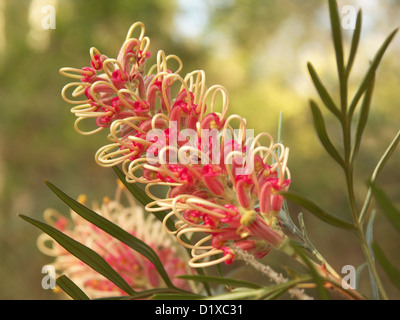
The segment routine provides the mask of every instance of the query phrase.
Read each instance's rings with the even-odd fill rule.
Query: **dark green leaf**
[[[396,34],[399,29],[395,29],[388,37],[382,45],[375,56],[361,84],[353,98],[350,105],[349,110],[349,115],[352,116],[359,101],[361,97],[364,93],[366,89],[370,86],[370,82],[372,81],[377,69],[386,50]]]
[[[159,258],[153,249],[145,243],[111,222],[102,216],[91,210],[82,204],[71,198],[51,183],[46,181],[46,183],[52,191],[74,211],[83,218],[106,232],[138,252],[148,259],[154,266],[169,288],[170,287],[174,287]]]
[[[234,287],[255,288],[260,288],[261,286],[250,282],[241,280],[233,279],[222,277],[211,276],[193,275],[182,275],[177,277],[183,279],[187,280],[191,280],[200,282],[204,282],[222,284],[228,286]]]
[[[126,282],[101,256],[91,249],[85,246],[64,234],[58,230],[46,224],[26,216],[20,215],[21,218],[37,227],[50,236],[69,252],[80,260],[85,263],[96,271],[104,276],[128,294],[134,294],[135,292]]]
[[[335,103],[326,89],[322,83],[317,73],[311,63],[308,63],[307,66],[311,77],[315,87],[318,93],[326,107],[339,119],[341,119],[341,114]]]
[[[151,296],[152,301],[153,300],[196,300],[204,298],[204,296],[193,294],[189,294],[169,293],[158,293]]]
[[[310,100],[310,105],[314,121],[315,128],[319,138],[321,142],[325,149],[334,160],[343,168],[345,168],[344,162],[342,158],[332,143],[328,136],[323,117],[321,112],[317,105],[314,101]]]
[[[112,167],[118,177],[125,186],[131,193],[144,207],[151,202],[153,202],[153,200],[146,194],[144,190],[134,183],[129,183],[127,182],[124,174],[121,170],[121,169],[116,166]],[[164,218],[167,214],[167,212],[163,211],[160,211],[156,212],[152,212],[156,218],[162,222]],[[174,225],[173,220],[172,222],[169,218],[166,222],[168,229],[172,230],[175,228]],[[188,239],[183,234],[182,239],[182,240],[188,243],[189,243]]]
[[[362,23],[362,10],[360,9],[357,16],[356,24],[352,39],[352,40],[349,57],[346,68],[346,73],[347,77],[349,76],[356,54],[357,51],[360,38]]]
[[[372,80],[369,85],[365,94],[362,105],[360,110],[360,114],[358,122],[358,124],[356,132],[355,140],[351,157],[351,161],[353,162],[358,152],[364,130],[367,123],[372,97],[374,86],[375,80],[374,82],[375,76],[373,76]]]
[[[301,195],[297,193],[292,192],[288,191],[290,192],[281,193],[286,199],[294,202],[300,205],[311,213],[325,222],[331,225],[345,229],[349,230],[353,230],[356,228],[351,223],[344,220],[340,218],[328,213],[322,209],[310,200]]]
[[[65,275],[61,275],[61,276],[57,278],[56,282],[59,287],[74,300],[90,300],[88,296],[71,280],[66,276]]]
[[[382,209],[387,218],[389,219],[396,229],[400,232],[400,211],[394,207],[393,203],[391,201],[381,188],[377,187],[375,184],[371,184],[371,186],[372,192],[376,199],[379,205]]]
[[[375,241],[372,245],[375,255],[377,259],[394,285],[399,289],[400,289],[400,271],[393,266],[380,247]]]
[[[144,206],[148,204],[153,201],[139,186],[134,183],[129,183],[127,182],[124,174],[121,170],[121,169],[116,166],[113,166],[112,168],[120,180],[125,186],[140,203]],[[162,221],[163,216],[158,220]]]

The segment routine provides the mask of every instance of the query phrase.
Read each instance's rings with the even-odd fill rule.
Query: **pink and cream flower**
[[[279,143],[275,143],[269,134],[264,133],[254,136],[253,131],[246,128],[246,121],[238,115],[228,115],[229,97],[226,89],[219,85],[207,86],[205,72],[198,69],[181,77],[182,61],[175,55],[166,56],[161,49],[157,55],[157,62],[145,74],[145,63],[149,56],[149,38],[144,36],[144,27],[142,23],[135,23],[130,30],[116,60],[108,58],[94,48],[90,50],[91,66],[80,69],[68,68],[61,69],[62,74],[80,80],[66,85],[62,92],[63,100],[76,105],[71,110],[77,117],[75,128],[84,135],[107,129],[109,143],[98,150],[95,160],[102,167],[121,166],[128,183],[144,183],[146,192],[154,201],[146,206],[147,211],[156,213],[162,210],[170,210],[163,223],[167,233],[176,235],[178,242],[192,250],[192,258],[188,264],[193,267],[207,266],[224,261],[229,264],[235,259],[234,246],[263,257],[271,247],[279,247],[287,240],[280,228],[278,216],[283,200],[282,191],[286,191],[290,184],[290,173],[287,166],[289,149]],[[84,133],[79,127],[80,121],[94,119],[98,128]],[[192,234],[196,242],[188,244],[181,239],[183,234]],[[165,197],[156,196],[155,188],[165,187],[168,193]],[[67,90],[74,88],[71,95],[75,99],[83,95],[83,100],[73,100],[67,97]],[[176,230],[166,228],[168,219],[175,221]],[[140,31],[137,38],[132,37],[134,30],[139,27]],[[171,71],[171,63],[178,66],[175,71]]]

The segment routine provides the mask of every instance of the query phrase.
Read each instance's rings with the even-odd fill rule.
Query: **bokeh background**
[[[57,73],[62,66],[83,67],[89,63],[89,48],[94,46],[110,57],[115,57],[130,25],[138,20],[145,23],[153,55],[161,48],[168,54],[176,54],[183,60],[185,73],[199,68],[205,70],[208,84],[222,84],[230,93],[231,106],[230,114],[237,113],[247,118],[247,124],[257,132],[266,131],[277,137],[279,116],[282,111],[282,140],[291,150],[289,165],[292,175],[291,189],[303,193],[321,206],[343,218],[349,218],[343,174],[338,166],[326,155],[315,134],[308,104],[309,97],[319,100],[307,73],[306,62],[311,61],[329,88],[335,92],[337,82],[326,1],[316,0],[148,0],[144,1],[46,0],[0,0],[0,299],[57,299],[56,295],[41,288],[41,267],[52,261],[37,250],[35,241],[40,232],[19,218],[16,214],[25,214],[41,220],[45,208],[52,207],[67,213],[67,209],[44,184],[42,180],[49,180],[74,198],[84,192],[89,199],[100,200],[106,195],[112,195],[116,178],[112,170],[98,167],[94,160],[94,153],[103,143],[105,135],[81,136],[73,130],[74,117],[60,95],[61,89],[68,81]],[[396,37],[388,50],[378,71],[372,108],[356,169],[356,195],[360,207],[366,191],[366,183],[380,157],[400,128],[400,38]],[[355,88],[380,45],[391,31],[400,25],[400,0],[346,0],[338,1],[340,10],[346,5],[363,8],[364,24],[359,51],[351,80]],[[364,261],[355,237],[332,227],[304,212],[307,229],[312,242],[339,273],[346,264],[360,266]],[[375,237],[395,266],[400,267],[399,236],[378,209],[374,232]],[[380,176],[379,183],[399,208],[400,151],[397,150]],[[44,30],[41,23],[45,14],[41,8],[51,4],[56,10],[56,28]],[[274,268],[283,270],[285,261],[278,254],[265,257]],[[327,116],[327,125],[332,135],[340,141],[340,133],[332,117]],[[391,297],[397,300],[400,296],[383,274],[383,280]],[[368,295],[368,271],[362,271],[361,287]],[[290,203],[290,210],[294,220],[301,209]],[[348,45],[352,30],[343,29],[344,39]]]

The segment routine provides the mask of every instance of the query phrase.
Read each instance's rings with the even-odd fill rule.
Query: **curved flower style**
[[[156,111],[156,96],[159,92],[159,84],[162,77],[173,72],[166,66],[174,60],[178,66],[175,72],[179,72],[182,68],[182,61],[175,55],[166,56],[160,49],[157,56],[157,62],[146,75],[144,71],[146,61],[150,56],[148,49],[150,42],[149,38],[144,36],[145,30],[144,25],[140,22],[136,22],[130,29],[116,59],[109,58],[93,46],[90,50],[90,66],[79,69],[75,68],[61,68],[60,73],[65,76],[79,81],[68,83],[62,90],[63,99],[74,106],[70,111],[76,115],[75,129],[82,134],[92,134],[109,127],[114,120],[137,116],[142,121],[151,117]],[[82,130],[79,126],[81,121],[95,119],[96,128],[88,131],[86,129]],[[136,38],[132,36],[136,29],[140,29],[140,35]],[[72,93],[68,94],[71,89]]]
[[[150,41],[144,34],[144,25],[136,22],[130,30],[116,60],[108,58],[92,47],[90,51],[92,66],[80,69],[66,68],[61,69],[61,74],[81,80],[66,85],[61,93],[65,101],[78,105],[71,109],[77,117],[75,128],[83,134],[90,134],[108,128],[110,143],[100,148],[96,154],[96,161],[100,166],[109,167],[120,165],[129,183],[144,183],[147,194],[155,201],[147,205],[146,210],[152,212],[171,210],[163,222],[167,232],[176,235],[179,242],[192,250],[192,258],[189,264],[193,267],[206,266],[224,261],[229,264],[235,257],[233,245],[261,257],[266,254],[271,246],[280,247],[286,239],[280,229],[278,215],[284,198],[279,193],[287,190],[290,183],[290,175],[287,165],[289,150],[279,143],[275,143],[269,134],[263,133],[254,137],[253,131],[246,128],[246,121],[238,115],[228,116],[229,97],[225,88],[219,85],[207,87],[205,72],[198,69],[182,77],[179,73],[182,68],[182,61],[176,56],[167,56],[160,50],[157,55],[157,61],[145,75],[145,63],[150,55],[148,50]],[[85,119],[95,119],[97,128],[86,133],[77,126]],[[152,192],[154,186],[166,186],[169,190],[166,198],[159,198]],[[194,245],[180,239],[187,232],[201,237]],[[66,91],[75,86],[71,97],[86,96],[84,100],[75,101],[67,98]],[[168,219],[174,219],[176,230],[166,229]],[[140,34],[137,39],[132,37],[133,31],[140,26]],[[171,71],[170,65],[172,61],[179,66],[175,71]]]
[[[44,214],[46,221],[69,236],[94,250],[99,254],[136,290],[144,290],[162,286],[162,280],[155,268],[146,258],[84,219],[71,210],[71,219],[52,209],[47,209]],[[168,274],[176,286],[186,290],[190,289],[189,284],[185,281],[174,277],[191,272],[187,266],[187,255],[162,229],[162,223],[150,215],[145,215],[143,208],[138,206],[131,195],[120,183],[114,200],[105,197],[101,206],[94,205],[93,210],[126,230],[152,247],[160,258]],[[41,234],[37,239],[38,248],[45,254],[56,258],[52,264],[55,268],[57,273],[64,274],[77,284],[91,298],[97,298],[126,295],[123,291],[110,281],[76,258],[46,234]],[[127,205],[123,204],[122,195],[126,195]],[[84,203],[84,195],[78,200]]]
[[[289,149],[280,144],[275,144],[270,135],[263,133],[245,140],[243,136],[221,145],[222,162],[218,164],[210,162],[204,165],[200,164],[209,161],[209,155],[198,151],[199,164],[193,163],[188,164],[179,171],[173,165],[156,167],[158,175],[170,177],[177,177],[173,183],[169,183],[170,190],[167,198],[156,198],[149,189],[154,185],[159,185],[160,181],[147,184],[146,191],[155,200],[146,207],[147,211],[171,210],[164,220],[164,226],[167,232],[176,235],[179,243],[188,248],[192,249],[192,258],[188,264],[192,267],[204,267],[224,261],[228,264],[233,262],[235,256],[234,247],[238,247],[255,255],[260,258],[269,252],[271,246],[278,248],[285,243],[286,238],[280,228],[278,216],[284,199],[280,193],[287,190],[290,184],[290,174],[287,164]],[[195,234],[199,237],[194,244],[188,244],[180,238],[186,233]],[[184,168],[200,173],[182,182]],[[174,219],[176,230],[169,230],[166,223],[168,219]],[[241,119],[244,127],[244,120],[236,116],[227,118],[224,128],[227,128],[233,119]],[[269,143],[268,147],[264,146],[259,142],[263,138],[267,138]],[[221,140],[227,135],[228,130],[222,129]],[[152,169],[150,165],[146,165],[143,171]],[[162,154],[166,147],[159,152]]]

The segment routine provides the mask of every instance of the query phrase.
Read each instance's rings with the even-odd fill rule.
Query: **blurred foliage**
[[[291,189],[303,193],[341,217],[348,217],[349,213],[344,190],[344,178],[335,164],[325,153],[314,132],[307,98],[317,97],[306,70],[306,62],[310,60],[328,85],[335,83],[335,63],[331,44],[326,2],[318,0],[244,0],[204,1],[203,5],[208,15],[207,24],[191,37],[183,36],[179,29],[189,27],[175,24],[175,19],[182,11],[178,2],[172,0],[124,1],[65,0],[49,1],[3,0],[1,8],[4,19],[4,43],[0,43],[0,93],[2,108],[0,122],[0,299],[52,299],[55,295],[40,288],[41,267],[48,262],[35,248],[38,231],[15,217],[21,213],[40,218],[44,209],[51,207],[65,209],[43,183],[43,178],[56,183],[68,194],[75,197],[84,192],[92,200],[112,193],[116,177],[113,171],[98,167],[94,161],[94,153],[104,142],[104,135],[82,137],[73,130],[74,118],[59,93],[66,82],[57,71],[64,66],[83,67],[89,63],[89,47],[94,46],[109,56],[115,56],[130,25],[136,21],[144,22],[153,53],[160,49],[169,54],[176,54],[183,60],[185,72],[201,68],[206,71],[208,84],[221,84],[230,91],[231,107],[230,112],[242,115],[256,132],[267,131],[277,137],[279,113],[283,112],[282,140],[291,150],[289,164],[293,181]],[[399,58],[400,39],[396,38],[385,56],[378,72],[370,117],[356,167],[356,197],[362,199],[365,195],[368,179],[376,163],[398,130],[400,114],[399,108],[400,64]],[[339,1],[339,7],[348,4],[365,6],[365,29],[362,33],[358,59],[354,67],[354,85],[358,84],[361,74],[386,36],[398,23],[400,2],[395,0],[373,6],[361,1]],[[355,239],[318,221],[313,217],[304,215],[309,236],[319,250],[339,273],[346,263],[357,267],[364,261]],[[375,220],[375,237],[395,266],[400,266],[398,251],[399,236],[379,212]],[[400,154],[397,150],[377,181],[398,208],[400,201],[398,190]],[[57,17],[55,30],[38,30],[38,38],[27,38],[33,28],[40,29],[40,13],[37,22],[28,19],[32,2],[40,6],[55,3]],[[340,139],[340,130],[327,117],[327,128]],[[270,264],[279,268],[282,261],[273,259]],[[300,209],[293,205],[290,211],[297,215]],[[398,292],[388,290],[389,295],[399,298]],[[344,30],[346,41],[353,30]],[[197,13],[189,10],[195,19]]]

